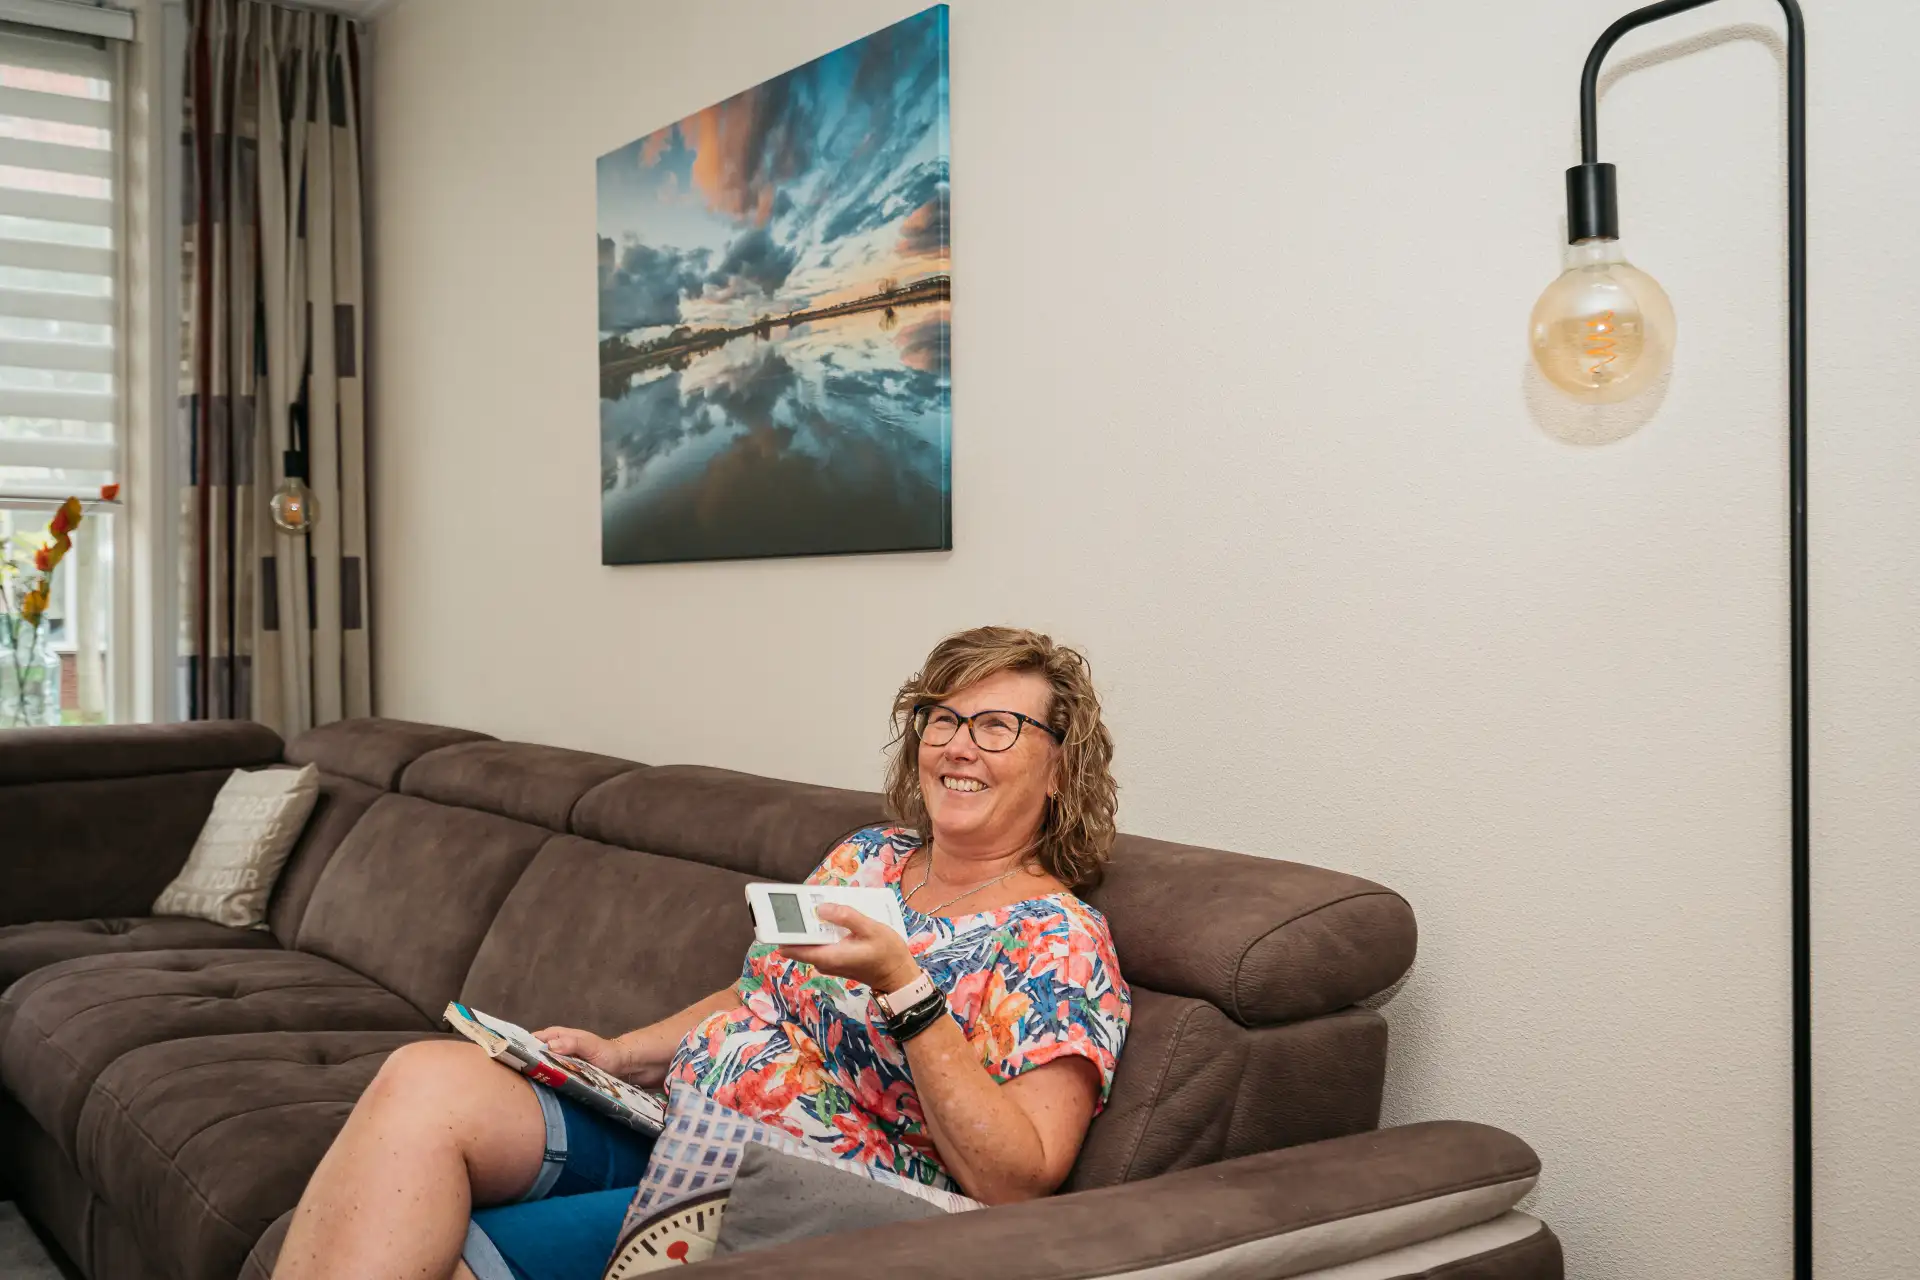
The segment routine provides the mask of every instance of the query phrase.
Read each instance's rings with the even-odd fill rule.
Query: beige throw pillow
[[[238,928],[265,928],[267,905],[275,883],[316,802],[319,789],[318,769],[310,764],[298,770],[278,769],[249,772],[235,771],[219,793],[185,866],[154,903],[153,914],[195,917]]]

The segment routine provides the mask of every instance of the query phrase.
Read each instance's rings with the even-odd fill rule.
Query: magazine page
[[[639,1088],[579,1058],[555,1053],[522,1027],[455,1002],[447,1005],[446,1020],[454,1029],[480,1045],[491,1056],[569,1098],[642,1133],[657,1134],[664,1125],[664,1100],[661,1096]]]

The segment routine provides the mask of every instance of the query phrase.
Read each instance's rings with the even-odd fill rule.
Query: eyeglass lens
[[[968,721],[974,742],[984,751],[1005,751],[1016,742],[1020,729],[1020,722],[1012,716],[1001,712],[987,712],[976,715]],[[956,714],[942,707],[924,708],[919,714],[920,719],[919,736],[929,746],[943,746],[953,741],[962,721]]]

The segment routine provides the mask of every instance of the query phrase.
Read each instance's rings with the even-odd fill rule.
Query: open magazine
[[[664,1126],[665,1101],[662,1095],[639,1088],[578,1058],[553,1052],[523,1028],[452,1001],[445,1009],[444,1020],[456,1031],[478,1044],[489,1056],[565,1096],[643,1134],[658,1135]]]

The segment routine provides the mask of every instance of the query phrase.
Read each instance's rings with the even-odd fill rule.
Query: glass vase
[[[28,629],[15,619],[0,619],[0,729],[60,724],[60,658],[54,651],[47,627]]]

